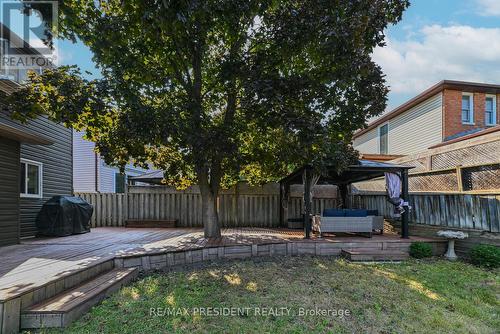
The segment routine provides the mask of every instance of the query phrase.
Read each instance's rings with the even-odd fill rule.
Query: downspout
[[[98,174],[99,176],[98,169],[98,155],[95,151],[94,153],[95,159],[95,191],[96,193],[99,192],[98,187]]]

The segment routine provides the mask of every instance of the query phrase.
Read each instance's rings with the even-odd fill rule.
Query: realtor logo
[[[56,40],[52,38],[52,32],[57,30],[58,9],[58,5],[57,1],[20,1],[0,0],[1,36],[0,51],[1,61],[0,66],[2,70],[14,69],[19,70],[38,69],[55,66],[57,58],[56,51],[57,49]]]

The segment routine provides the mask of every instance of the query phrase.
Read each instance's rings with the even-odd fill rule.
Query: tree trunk
[[[198,168],[198,178],[200,191],[202,199],[202,221],[204,228],[204,234],[205,238],[213,238],[220,237],[221,235],[217,209],[217,201],[219,186],[218,179],[213,179],[211,173],[209,173],[207,168]]]
[[[217,209],[217,194],[214,194],[208,186],[204,186],[200,185],[200,188],[202,200],[202,218],[204,229],[204,234],[205,238],[213,238],[220,237],[221,235]]]

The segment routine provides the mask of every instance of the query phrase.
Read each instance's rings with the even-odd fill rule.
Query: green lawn
[[[67,329],[63,333],[287,333],[351,333],[355,332],[384,333],[420,332],[429,333],[496,333],[500,327],[499,313],[500,283],[499,272],[486,271],[461,262],[453,263],[441,260],[411,261],[400,264],[354,264],[331,258],[287,258],[237,261],[226,263],[213,263],[203,267],[182,272],[159,273],[145,277],[105,301]],[[325,310],[329,315],[299,315],[301,308]],[[223,313],[223,307],[233,312],[241,311],[239,315],[227,316],[212,315],[218,310]],[[270,308],[283,308],[273,313]],[[164,314],[169,310],[178,314]],[[203,309],[208,315],[200,315]],[[151,314],[153,307],[157,315]]]

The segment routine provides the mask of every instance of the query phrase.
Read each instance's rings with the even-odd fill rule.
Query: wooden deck
[[[223,246],[266,244],[294,242],[303,243],[338,243],[339,247],[360,248],[375,242],[396,245],[402,243],[407,245],[414,240],[436,241],[428,238],[414,237],[408,240],[403,240],[397,235],[375,235],[371,238],[356,236],[336,236],[303,240],[303,232],[299,230],[252,228],[224,229],[222,237],[215,240],[208,240],[204,238],[202,229],[194,228],[161,229],[145,228],[129,228],[111,227],[109,228],[94,228],[91,233],[60,238],[42,238],[27,240],[21,244],[0,248],[1,253],[0,270],[0,302],[15,298],[88,267],[119,257],[159,254],[170,252],[174,252]]]

